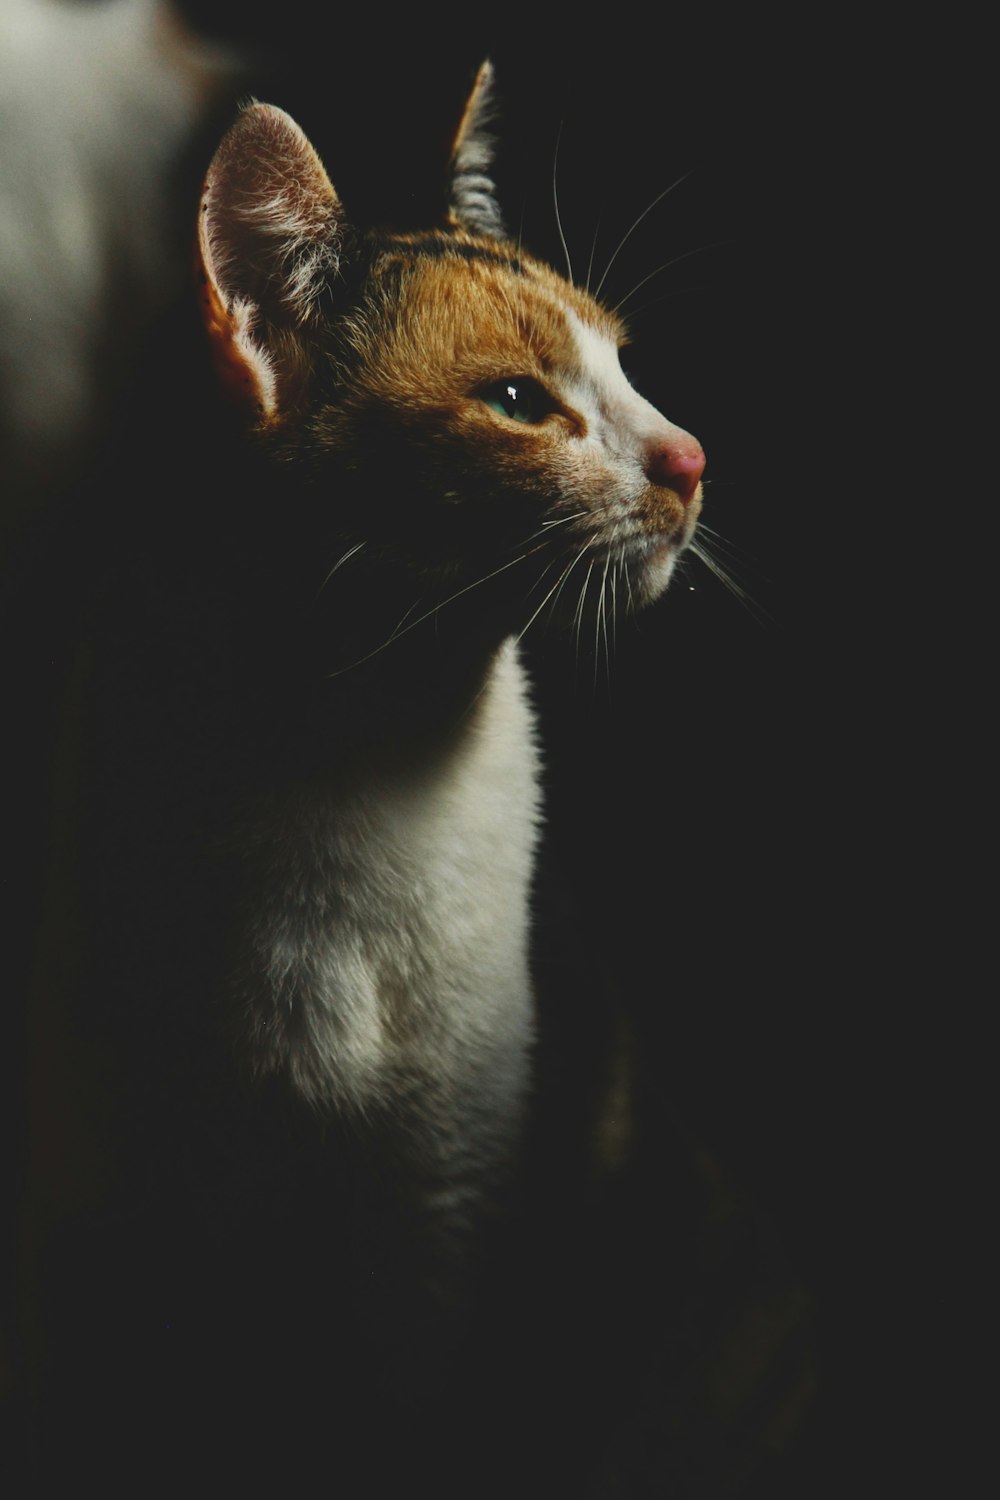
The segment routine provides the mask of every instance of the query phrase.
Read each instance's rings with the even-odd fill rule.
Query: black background
[[[881,357],[875,303],[887,263],[877,202],[885,140],[877,116],[888,81],[861,25],[830,9],[773,16],[706,5],[691,11],[510,7],[489,14],[411,9],[405,18],[287,0],[264,20],[235,5],[189,1],[182,9],[196,27],[246,52],[251,62],[184,164],[192,186],[237,100],[251,94],[287,108],[313,140],[350,213],[425,223],[460,103],[482,56],[494,60],[499,96],[497,180],[509,225],[531,251],[563,268],[563,234],[576,278],[584,279],[591,254],[598,274],[632,225],[603,289],[612,302],[668,261],[631,299],[634,384],[672,420],[699,436],[708,456],[704,519],[727,543],[717,554],[751,598],[744,604],[692,557],[662,602],[638,622],[619,622],[612,669],[545,635],[530,645],[547,751],[549,860],[572,874],[599,950],[632,1000],[647,1079],[654,1071],[667,1109],[712,1148],[775,1226],[816,1307],[822,1395],[789,1494],[834,1494],[858,1453],[889,1426],[895,1383],[893,1293],[881,1248],[886,1206],[905,1193],[885,1057],[899,985],[886,939],[884,893],[900,860],[890,755],[880,749],[887,690],[869,639],[860,501],[875,486],[868,396]]]
[[[877,690],[866,654],[858,491],[870,482],[871,433],[859,404],[878,354],[868,310],[883,267],[875,200],[881,144],[874,113],[884,81],[857,25],[828,8],[777,17],[718,8],[508,8],[493,23],[427,13],[330,23],[325,46],[309,46],[292,4],[285,33],[256,32],[267,61],[250,89],[290,110],[311,136],[347,206],[359,215],[426,222],[455,111],[481,57],[494,59],[499,97],[497,183],[510,227],[532,251],[563,269],[566,243],[575,277],[585,279],[592,246],[596,276],[640,214],[603,287],[612,302],[668,261],[632,299],[631,378],[654,404],[701,439],[708,456],[705,520],[729,545],[717,554],[751,597],[747,607],[692,559],[656,610],[618,629],[612,672],[548,636],[532,644],[547,751],[550,859],[577,884],[597,949],[630,997],[647,1079],[653,1074],[665,1112],[713,1149],[774,1224],[816,1307],[821,1392],[788,1493],[833,1494],[888,1428],[894,1385],[879,1245],[882,1195],[896,1196],[886,1148],[874,1089],[886,1020],[871,865],[886,856],[885,810],[870,804],[871,752],[861,754]]]

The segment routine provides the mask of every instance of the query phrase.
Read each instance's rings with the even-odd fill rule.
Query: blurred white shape
[[[229,59],[188,32],[167,0],[113,0],[83,4],[62,0],[0,0],[0,511],[23,508],[73,461],[91,434],[119,362],[184,267],[169,266],[165,248],[171,168],[212,98],[236,73]]]

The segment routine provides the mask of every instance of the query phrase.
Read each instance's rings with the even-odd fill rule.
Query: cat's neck
[[[331,734],[342,755],[354,753],[389,765],[402,759],[414,764],[429,758],[474,727],[483,714],[491,711],[491,687],[500,658],[515,660],[507,647],[511,635],[502,616],[448,597],[446,588],[424,591],[413,577],[387,581],[384,570],[360,568],[350,584],[344,579],[330,608],[316,607],[306,625],[313,664],[314,724],[322,740]]]
[[[139,689],[169,694],[172,682],[186,702],[211,701],[223,730],[229,717],[244,760],[255,761],[255,746],[280,774],[298,775],[326,767],[415,768],[444,753],[489,711],[489,686],[514,624],[491,595],[488,560],[463,577],[429,578],[407,562],[387,558],[383,547],[356,544],[354,529],[386,503],[379,493],[355,493],[336,472],[309,486],[290,465],[262,465],[238,425],[199,391],[190,405],[191,448],[147,462],[152,448],[141,422],[136,423],[134,470],[143,473],[142,506],[123,486],[107,488],[106,515],[79,507],[79,545],[90,560],[83,572],[99,634],[129,658],[140,651],[148,666]],[[198,486],[191,485],[192,452],[198,452]]]

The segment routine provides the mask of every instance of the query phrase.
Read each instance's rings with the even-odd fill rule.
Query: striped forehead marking
[[[442,233],[433,233],[425,236],[390,240],[384,247],[389,254],[395,253],[405,258],[417,258],[425,260],[461,260],[495,266],[523,278],[526,273],[522,260],[499,246],[487,245],[478,242],[462,240]]]
[[[523,256],[508,241],[487,242],[463,239],[440,230],[408,235],[395,235],[382,240],[383,266],[388,263],[461,261],[508,272],[528,284],[548,308],[564,312],[571,309],[585,323],[603,331],[616,343],[622,330],[619,320],[593,300],[588,293],[567,282],[544,263]]]
[[[388,312],[397,336],[391,339],[396,382],[401,388],[414,379],[426,385],[430,377],[444,391],[452,381],[482,380],[491,375],[532,375],[552,382],[553,390],[579,391],[590,411],[602,403],[596,386],[608,387],[617,368],[619,382],[630,391],[617,363],[620,322],[580,289],[572,286],[545,264],[521,255],[509,241],[490,242],[435,232],[388,235],[378,241],[373,265],[375,304],[381,316]],[[597,366],[606,373],[598,380]]]

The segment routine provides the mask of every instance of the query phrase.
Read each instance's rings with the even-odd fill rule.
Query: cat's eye
[[[516,422],[534,424],[541,422],[553,408],[551,400],[541,386],[533,379],[520,377],[500,380],[481,391],[481,398],[488,407]]]

